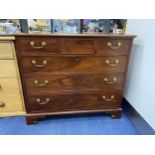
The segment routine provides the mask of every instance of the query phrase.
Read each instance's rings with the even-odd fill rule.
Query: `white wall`
[[[141,115],[150,125],[155,131],[155,18],[154,20],[130,19],[127,24],[127,33],[133,34],[138,36],[134,41],[132,51],[126,82],[124,96]]]

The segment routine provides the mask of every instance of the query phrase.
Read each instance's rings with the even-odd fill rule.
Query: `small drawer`
[[[108,56],[113,55],[111,56],[120,55],[128,55],[130,50],[130,48],[131,40],[121,40],[113,39],[115,40],[111,39],[102,39],[104,40],[100,39],[102,40],[97,40],[96,43],[96,50],[97,54],[102,54]]]
[[[110,92],[101,92],[83,93],[65,94],[55,94],[48,96],[38,96],[40,95],[33,96],[29,96],[28,98],[27,107],[28,112],[52,112],[73,110],[92,110],[99,109],[116,108],[120,107],[121,101],[121,94],[117,92],[112,91]]]
[[[14,77],[18,77],[17,76],[16,68],[14,60],[0,60],[0,78]]]
[[[19,39],[17,36],[16,43],[16,50],[21,53],[26,54],[36,53],[39,54],[48,53],[55,54],[59,52],[59,45],[61,44],[59,44],[57,39],[45,37],[36,37],[38,38],[34,37],[29,38],[23,37],[25,38],[20,37]]]
[[[13,59],[13,49],[11,41],[0,41],[0,59]]]
[[[85,91],[90,90],[88,91],[103,90],[103,89],[108,90],[113,89],[122,90],[123,86],[124,79],[124,75],[123,73],[117,74],[111,73],[113,74],[86,74],[88,75],[82,74],[58,74],[42,76],[25,77],[25,83],[28,90],[28,94],[32,94],[34,92],[39,91],[40,93],[44,93],[44,94],[48,92],[58,90],[56,91],[67,90],[76,90]]]
[[[17,95],[19,96],[1,96],[0,94],[0,113],[7,112],[14,112],[23,111],[22,100],[21,101],[21,96]]]
[[[22,58],[23,73],[24,72],[57,72],[62,73],[66,72],[73,73],[96,73],[100,72],[104,73],[111,72],[125,72],[126,66],[126,62],[127,58],[126,56],[112,57],[105,57],[81,56],[76,56],[78,57],[72,56],[69,56],[65,57],[26,57]]]
[[[91,54],[95,53],[94,44],[95,46],[95,41],[91,39],[63,39],[65,40],[61,40],[61,54]]]
[[[0,95],[20,95],[19,83],[17,79],[18,78],[0,78]]]

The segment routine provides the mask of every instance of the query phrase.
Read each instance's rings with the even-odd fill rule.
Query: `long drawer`
[[[24,80],[25,80],[26,87],[29,93],[37,91],[41,92],[43,91],[50,92],[50,90],[57,90],[61,91],[62,89],[65,90],[100,90],[105,89],[109,90],[110,89],[114,89],[121,90],[123,86],[124,76],[124,74],[122,73],[116,73],[106,74],[108,73],[102,74],[104,73],[98,74],[72,74],[68,73],[70,74],[56,74],[50,75],[52,74],[47,74],[43,76],[36,76],[32,75],[28,76],[25,76]]]
[[[121,101],[121,93],[118,91],[112,91],[108,92],[106,91],[104,92],[99,92],[83,93],[79,93],[61,94],[61,93],[43,96],[39,95],[32,96],[28,96],[27,108],[28,112],[54,112],[58,111],[77,110],[92,110],[99,109],[112,108],[116,108],[120,107]]]
[[[76,72],[77,73],[82,72],[80,73],[85,73],[106,72],[104,73],[113,72],[125,72],[126,66],[127,57],[125,56],[111,57],[107,57],[87,56],[63,56],[43,57],[39,57],[33,56],[35,57],[21,57],[21,59],[23,70],[24,73],[29,72],[34,72],[32,73],[39,72],[57,72],[61,73],[68,72],[72,73]]]

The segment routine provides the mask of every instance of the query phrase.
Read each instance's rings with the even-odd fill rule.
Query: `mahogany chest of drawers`
[[[24,94],[27,113],[27,124],[31,124],[36,123],[38,119],[49,115],[72,114],[84,113],[105,112],[109,114],[114,118],[121,118],[121,103],[125,78],[127,70],[132,43],[135,36],[131,35],[86,35],[82,34],[76,35],[44,35],[26,34],[24,35],[17,35],[15,42],[22,83]]]

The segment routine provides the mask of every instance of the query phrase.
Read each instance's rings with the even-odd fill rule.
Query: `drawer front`
[[[25,77],[25,81],[27,89],[28,89],[28,93],[30,93],[38,91],[41,93],[42,91],[45,95],[48,92],[56,90],[60,91],[65,90],[85,90],[83,91],[89,90],[93,91],[97,90],[110,89],[115,89],[120,90],[123,88],[124,74],[115,74],[111,73],[113,74],[87,74],[89,75],[81,74],[60,74],[41,76]]]
[[[0,41],[0,59],[13,59],[13,54],[12,43],[9,41]]]
[[[21,58],[22,60],[23,72],[57,72],[61,73],[65,72],[76,73],[80,72],[85,73],[92,72],[90,73],[101,72],[106,72],[104,73],[111,72],[125,72],[126,64],[127,57],[123,56],[117,57],[83,57],[77,56],[79,57],[27,57]]]
[[[18,51],[18,52],[27,54],[30,53],[51,53],[55,54],[59,52],[59,47],[58,40],[56,39],[52,39],[47,37],[43,37],[33,38],[34,37],[28,38],[18,38],[17,36],[16,43],[16,47]]]
[[[0,78],[0,96],[3,95],[20,95],[19,84],[18,80],[16,79],[18,78],[9,78],[3,79],[5,78]]]
[[[24,110],[22,104],[21,96],[1,96],[0,94],[0,113],[7,112],[15,112],[22,111]]]
[[[28,112],[54,112],[58,111],[77,110],[91,110],[109,108],[115,108],[120,107],[121,99],[121,94],[117,92],[108,92],[110,93],[104,92],[100,92],[98,93],[89,93],[71,94],[55,94],[48,96],[30,96],[29,95],[27,104],[28,110]]]
[[[97,54],[102,54],[111,56],[109,55],[128,55],[129,53],[131,40],[119,40],[105,39],[101,40],[103,39],[96,41],[96,50]]]
[[[17,76],[16,68],[14,60],[0,60],[0,78],[14,77],[18,77]]]
[[[94,47],[95,43],[95,40],[85,39],[63,39],[65,40],[61,40],[61,54],[93,54],[95,51]]]

